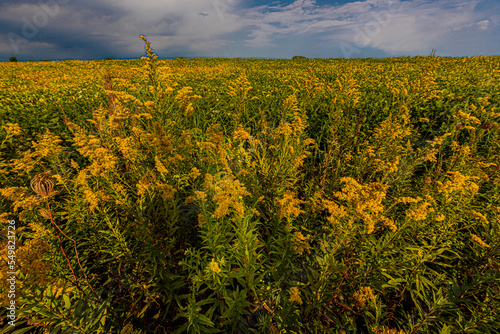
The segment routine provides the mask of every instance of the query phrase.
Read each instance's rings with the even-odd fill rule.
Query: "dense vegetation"
[[[0,63],[0,216],[2,227],[1,291],[8,290],[7,226],[14,219],[16,226],[15,258],[17,269],[16,329],[6,325],[7,294],[3,292],[1,313],[6,332],[61,333],[247,333],[500,333],[500,109],[500,57],[447,58],[427,57],[345,60],[158,59],[146,41],[147,58],[136,60]]]

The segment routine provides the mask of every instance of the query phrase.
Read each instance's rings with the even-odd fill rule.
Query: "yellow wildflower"
[[[445,218],[446,217],[442,214],[438,214],[435,219],[437,221],[443,221]]]
[[[433,207],[428,207],[432,204],[425,202],[422,203],[414,207],[407,210],[406,209],[406,214],[409,219],[413,219],[418,221],[426,219],[428,213],[430,213],[434,211]]]
[[[169,172],[168,170],[159,159],[156,155],[155,158],[155,164],[157,171],[164,174],[168,174]]]
[[[148,189],[150,189],[152,185],[149,173],[146,173],[136,185],[136,186],[138,189],[138,195],[141,195],[148,191]]]
[[[20,135],[22,134],[22,130],[20,126],[16,123],[8,123],[4,126],[1,127],[7,132],[7,136],[5,137],[11,137],[15,136]]]
[[[152,109],[156,107],[156,105],[154,101],[147,101],[144,103],[144,107],[148,109]]]
[[[347,216],[347,213],[344,207],[335,203],[335,202],[326,199],[322,199],[321,202],[321,206],[322,208],[327,210],[329,214],[328,218],[327,219],[332,225],[336,225],[340,221],[337,219]]]
[[[184,87],[178,91],[175,98],[179,103],[179,109],[184,111],[184,115],[186,116],[190,116],[194,110],[193,106],[191,102],[193,100],[202,97],[198,95],[191,95],[192,93],[192,88],[190,87]]]
[[[186,198],[184,202],[185,205],[189,205],[190,204],[196,200],[195,196],[190,196],[186,197]]]
[[[228,214],[231,207],[235,210],[238,216],[243,217],[244,215],[244,207],[242,201],[242,196],[246,196],[251,195],[246,189],[244,185],[241,184],[239,180],[234,180],[232,176],[228,175],[227,177],[221,180],[214,185],[215,191],[216,193],[213,199],[217,204],[217,207],[215,211],[212,216],[214,218],[219,218],[224,216]]]
[[[66,149],[62,146],[60,144],[62,141],[59,136],[53,134],[47,129],[45,134],[39,136],[38,142],[32,142],[34,151],[34,155],[38,157],[48,157],[52,155],[58,155],[62,153],[65,153]]]
[[[297,288],[299,287],[291,287],[289,291],[290,296],[289,301],[292,302],[298,302],[301,306],[303,302],[301,299],[300,294],[300,290]]]
[[[212,272],[219,273],[221,272],[221,270],[218,264],[215,260],[216,259],[212,259],[212,260],[209,265],[209,268]]]
[[[141,155],[141,151],[134,147],[135,141],[132,137],[123,138],[123,139],[119,137],[115,137],[114,140],[117,144],[120,150],[125,157],[131,161],[136,161]],[[110,162],[110,166],[113,165],[114,167],[115,163],[116,158],[112,156],[107,152],[106,152],[104,148],[98,148],[103,152],[100,154],[106,154],[109,158],[113,160],[113,162]],[[98,152],[94,151],[96,157]]]
[[[469,215],[474,218],[478,219],[486,223],[487,224],[489,224],[489,222],[486,217],[482,214],[474,210],[473,210],[469,212]]]
[[[417,203],[421,201],[423,199],[419,197],[415,198],[409,197],[401,197],[396,200],[399,203],[407,204],[410,203]]]
[[[470,236],[471,240],[477,243],[483,247],[485,248],[490,247],[489,245],[482,240],[481,239],[481,238],[474,234],[471,234]]]
[[[309,235],[305,236],[300,232],[296,232],[294,236],[293,243],[293,249],[297,251],[299,255],[302,255],[304,250],[309,254],[312,247],[310,246],[309,241],[312,237]]]
[[[252,138],[250,134],[244,130],[244,129],[239,123],[237,131],[234,132],[233,136],[235,140],[238,140],[243,141],[248,140]]]
[[[285,138],[288,138],[293,132],[293,130],[290,123],[285,123],[281,125],[279,133],[283,135],[284,135]]]
[[[479,189],[477,184],[468,180],[475,179],[479,178],[476,176],[472,177],[464,175],[457,171],[448,172],[449,176],[449,180],[447,180],[443,183],[439,182],[435,182],[438,184],[438,192],[442,193],[446,196],[450,195],[453,191],[459,190],[461,194],[468,193],[472,195],[476,193]]]
[[[195,167],[193,167],[188,175],[190,179],[195,180],[200,174],[201,176],[201,172]]]
[[[280,218],[294,216],[296,217],[300,214],[305,212],[300,209],[300,204],[304,202],[296,198],[295,197],[294,193],[287,189],[282,199],[278,199],[279,207],[279,214]]]
[[[205,192],[201,191],[195,191],[195,195],[197,200],[203,202],[206,200],[207,194]]]
[[[162,197],[163,199],[167,199],[172,198],[174,194],[177,190],[172,186],[168,184],[157,184],[156,187],[158,189],[162,192]]]
[[[360,290],[354,293],[352,297],[353,297],[353,304],[356,306],[360,309],[364,309],[366,307],[367,301],[371,299],[373,300],[376,298],[371,287],[360,287]]]
[[[390,328],[385,326],[379,327],[374,327],[370,326],[374,333],[377,334],[405,334],[404,330],[402,330],[390,329]]]
[[[70,163],[71,167],[78,170],[80,168],[78,164],[72,159],[70,159]]]
[[[390,219],[384,216],[379,217],[380,221],[381,222],[393,232],[395,232],[397,229],[397,227],[392,219]]]
[[[35,207],[39,202],[39,198],[36,196],[29,196],[30,193],[27,188],[22,187],[10,187],[6,188],[0,189],[0,194],[9,200],[13,202],[12,207],[13,205],[13,211],[16,212],[18,211],[18,208],[22,208],[29,209]]]
[[[387,185],[375,182],[376,183],[369,183],[365,185],[361,185],[352,178],[348,177],[345,177],[340,179],[344,186],[341,192],[336,192],[335,196],[343,200],[347,201],[348,205],[354,211],[356,219],[363,220],[366,226],[366,233],[372,233],[376,222],[384,219],[382,215],[384,208],[382,202],[385,198],[388,187]]]

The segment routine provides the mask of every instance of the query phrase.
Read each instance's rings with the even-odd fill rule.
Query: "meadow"
[[[142,59],[126,60],[0,63],[0,203],[1,245],[0,276],[2,333],[406,333],[500,333],[500,57],[405,57],[381,59],[159,59],[145,38],[147,56]],[[16,327],[7,324],[9,261],[16,261]],[[15,224],[15,252],[8,252],[8,226]]]

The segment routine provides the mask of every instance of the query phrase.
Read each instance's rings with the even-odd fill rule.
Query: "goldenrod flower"
[[[413,219],[417,221],[426,219],[428,213],[434,212],[434,210],[432,207],[428,207],[432,204],[425,202],[423,202],[414,207],[405,211],[408,218]]]
[[[287,217],[291,217],[292,215],[296,217],[305,212],[300,209],[300,204],[304,202],[304,201],[297,199],[292,191],[288,190],[287,189],[282,199],[278,199],[279,207],[279,214],[280,218]]]
[[[16,123],[8,123],[4,126],[1,127],[7,132],[7,136],[5,137],[11,137],[16,136],[22,134],[22,130],[20,126]]]
[[[309,254],[312,247],[310,246],[309,241],[312,237],[309,235],[305,236],[300,232],[296,232],[294,236],[293,243],[293,249],[297,251],[299,255],[302,255],[304,250]]]
[[[341,192],[336,192],[335,196],[348,202],[348,207],[354,211],[355,217],[360,220],[363,220],[366,226],[366,233],[368,234],[373,232],[375,223],[384,219],[382,215],[384,208],[382,202],[385,198],[388,187],[387,185],[375,182],[364,185],[360,185],[355,179],[349,177],[345,177],[340,179],[344,186]]]
[[[78,170],[80,167],[73,159],[70,159],[70,163],[71,167]]]
[[[201,191],[195,191],[195,195],[197,200],[203,202],[206,200],[207,194],[205,192]]]
[[[213,272],[216,273],[220,273],[221,271],[221,270],[218,264],[215,260],[216,259],[212,259],[212,260],[209,265],[209,269]]]
[[[191,180],[195,180],[200,174],[201,176],[201,172],[195,167],[193,167],[188,175]]]
[[[370,299],[374,300],[376,298],[371,287],[360,287],[359,291],[355,292],[352,297],[353,297],[353,304],[359,308],[359,309],[363,309],[365,308],[367,303]]]
[[[166,174],[170,173],[169,172],[168,170],[159,159],[156,155],[155,158],[155,166],[158,172]]]
[[[486,217],[482,214],[474,210],[471,210],[469,213],[470,216],[472,217],[480,220],[487,224],[489,224],[489,222]]]
[[[291,287],[289,291],[290,296],[289,299],[290,302],[296,302],[300,304],[300,305],[304,302],[301,300],[300,293],[300,289],[299,291],[298,287]]]
[[[419,197],[415,198],[409,197],[399,197],[401,198],[397,198],[396,202],[399,203],[407,204],[410,203],[417,203],[421,201],[423,199]]]
[[[247,196],[252,195],[247,191],[245,186],[241,184],[239,180],[234,180],[232,176],[228,174],[228,176],[214,185],[215,191],[216,193],[213,199],[217,204],[217,207],[214,212],[212,216],[214,218],[219,218],[224,216],[228,214],[231,207],[235,210],[238,216],[243,217],[244,215],[244,208],[242,200],[242,196]]]
[[[240,125],[238,125],[238,130],[234,132],[233,137],[236,140],[244,141],[252,138],[250,134],[244,130],[244,128]]]
[[[157,184],[156,187],[158,189],[162,192],[162,198],[164,199],[168,199],[172,198],[174,194],[177,190],[172,186],[168,184]]]
[[[472,195],[476,193],[479,189],[479,186],[475,183],[468,180],[474,179],[478,179],[477,175],[473,177],[464,175],[457,171],[448,172],[449,176],[449,180],[447,180],[443,183],[437,181],[438,187],[438,193],[444,193],[445,196],[449,196],[453,192],[459,190],[462,195],[468,193]]]
[[[339,223],[339,218],[346,217],[347,213],[344,207],[335,203],[335,202],[326,199],[322,199],[321,202],[321,206],[322,208],[327,210],[329,214],[327,218],[328,221],[333,225],[335,225]]]
[[[437,221],[443,221],[445,218],[446,217],[442,214],[438,214],[435,219]]]
[[[491,247],[489,245],[482,240],[481,239],[481,238],[474,234],[471,234],[470,236],[471,240],[477,243],[481,246],[485,248]]]

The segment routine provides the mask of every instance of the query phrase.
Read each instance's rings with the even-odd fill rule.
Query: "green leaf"
[[[22,334],[27,332],[31,329],[36,327],[32,326],[29,326],[31,327],[28,327],[16,330],[17,331],[12,332],[12,334]]]
[[[63,297],[65,305],[65,307],[68,311],[71,307],[71,304],[69,296],[64,294]]]

